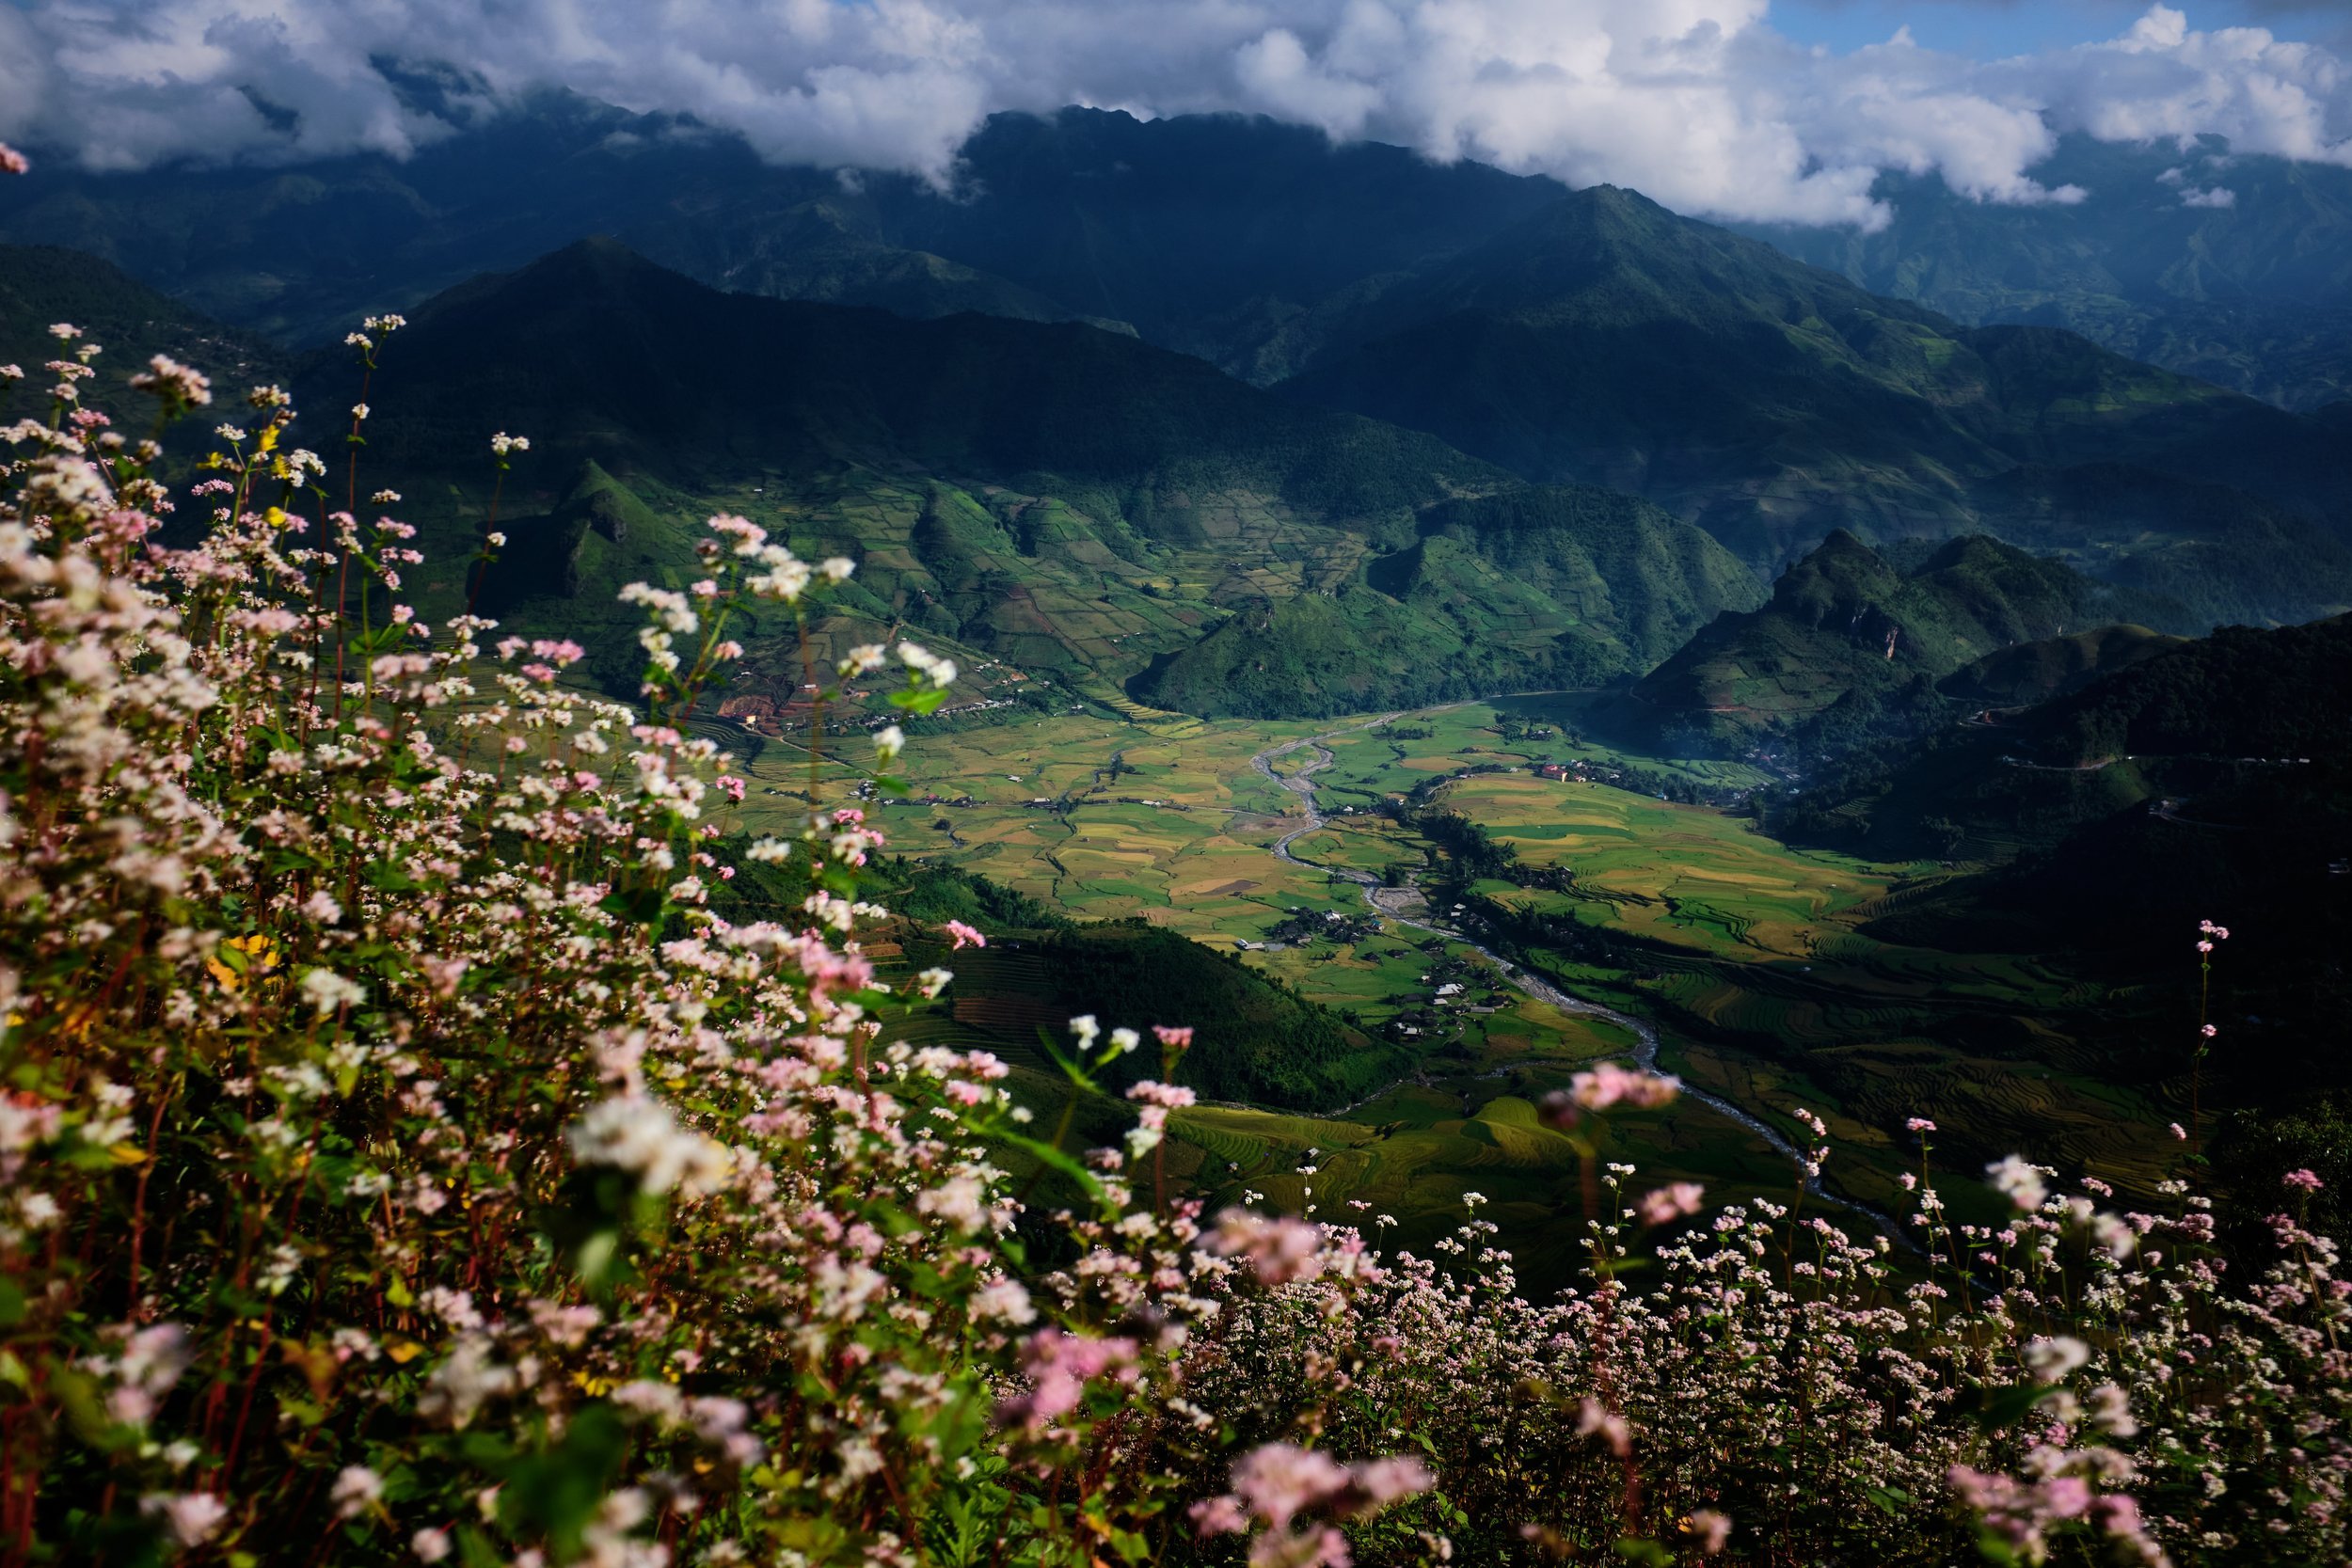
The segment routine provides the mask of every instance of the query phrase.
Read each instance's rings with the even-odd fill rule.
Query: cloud
[[[1088,103],[1153,115],[1235,109],[1564,179],[1629,184],[1679,210],[1724,217],[1874,226],[1886,216],[1869,192],[1882,169],[1937,174],[1982,201],[2026,203],[2080,199],[2033,177],[2064,131],[2127,142],[2225,135],[2236,150],[2352,166],[2352,65],[2332,51],[2255,27],[2196,29],[2182,11],[2156,5],[2112,40],[2000,60],[1975,60],[1895,40],[1844,53],[1801,46],[1772,28],[1766,0],[0,0],[0,137],[60,150],[93,169],[141,167],[178,158],[287,161],[362,150],[402,157],[551,85],[639,109],[681,112],[741,135],[768,158],[830,166],[906,169],[946,182],[962,141],[989,112]]]

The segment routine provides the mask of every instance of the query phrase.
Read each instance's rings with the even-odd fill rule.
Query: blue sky
[[[1842,51],[1884,40],[1905,24],[1918,44],[1982,60],[2033,53],[2114,38],[2147,10],[2147,0],[1772,0],[1769,24],[1792,39]],[[2196,28],[2262,25],[2284,39],[2341,41],[2352,29],[2352,0],[2172,0]]]

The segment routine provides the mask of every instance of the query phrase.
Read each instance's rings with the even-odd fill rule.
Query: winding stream
[[[1293,739],[1263,750],[1249,759],[1253,768],[1299,800],[1307,820],[1273,842],[1272,852],[1282,861],[1358,885],[1372,911],[1382,919],[1428,933],[1470,949],[1491,962],[1505,980],[1530,997],[1565,1011],[1595,1018],[1623,1029],[1636,1037],[1633,1064],[1645,1071],[1655,1071],[1661,1042],[1654,1026],[1601,1005],[1569,995],[1549,981],[1513,963],[1450,927],[1405,916],[1383,906],[1378,900],[1379,879],[1369,873],[1301,860],[1290,847],[1296,840],[1324,827],[1327,820],[1318,808],[1312,775],[1331,766],[1336,758],[1322,742],[1393,721],[1398,714],[1383,714],[1319,735]],[[1804,1177],[1805,1154],[1777,1129],[1722,1097],[1685,1084],[1680,1094],[1709,1107],[1750,1131],[1796,1168],[1809,1196],[1870,1220],[1880,1230],[1908,1250],[1917,1250],[1897,1220],[1875,1208],[1828,1192],[1818,1176]],[[1274,760],[1311,746],[1316,757],[1287,776],[1274,772]],[[1357,1104],[1368,1103],[1408,1080],[1400,1080]]]

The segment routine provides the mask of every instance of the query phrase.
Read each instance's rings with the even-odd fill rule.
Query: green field
[[[1432,881],[1442,863],[1437,847],[1375,808],[1418,788],[1428,806],[1465,815],[1516,850],[1520,866],[1572,871],[1569,891],[1477,882],[1497,910],[1545,917],[1615,942],[1605,957],[1531,946],[1524,955],[1570,990],[1659,1025],[1664,1066],[1789,1130],[1800,1106],[1832,1119],[1834,1182],[1855,1197],[1892,1206],[1898,1172],[1916,1163],[1902,1119],[1932,1116],[1958,1177],[2009,1148],[2142,1188],[2159,1178],[2168,1150],[2156,1108],[2069,1070],[2065,1015],[2103,1000],[2069,974],[2013,956],[1949,953],[1875,941],[1860,927],[1931,873],[1783,847],[1734,814],[1598,783],[1538,778],[1534,763],[1581,764],[1589,779],[1628,768],[1704,790],[1741,789],[1759,777],[1735,764],[1674,762],[1608,748],[1577,734],[1583,700],[1572,694],[1463,704],[1370,720],[1283,722],[1030,716],[961,729],[912,724],[908,768],[919,798],[872,805],[898,852],[952,862],[1087,919],[1138,918],[1229,952],[1412,1054],[1417,1073],[1370,1102],[1318,1118],[1219,1105],[1180,1117],[1169,1169],[1220,1203],[1248,1190],[1303,1207],[1307,1150],[1322,1150],[1312,1200],[1327,1218],[1389,1212],[1404,1243],[1422,1247],[1459,1219],[1461,1193],[1483,1192],[1534,1281],[1561,1282],[1583,1212],[1575,1154],[1528,1109],[1581,1061],[1631,1049],[1622,1030],[1526,998],[1466,946],[1391,919],[1369,938],[1266,943],[1296,913],[1364,915],[1363,888],[1315,866]],[[1790,1191],[1788,1167],[1751,1134],[1700,1104],[1618,1125],[1611,1154],[1642,1166],[1642,1180],[1699,1178],[1720,1197]],[[801,810],[810,773],[799,745],[772,742],[754,765],[739,824],[757,832]],[[1250,765],[1253,756],[1288,741],[1321,736],[1269,762],[1278,776],[1310,768],[1327,824],[1294,844],[1303,866],[1274,855],[1273,842],[1299,825],[1295,798]],[[999,1044],[1031,1039],[1041,1023],[1008,1016],[957,1015]],[[820,797],[846,799],[855,769],[829,763],[818,771]]]

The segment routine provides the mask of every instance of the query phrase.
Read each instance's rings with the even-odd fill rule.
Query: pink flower
[[[1574,1125],[1581,1112],[1600,1110],[1620,1103],[1638,1108],[1657,1108],[1671,1102],[1679,1094],[1679,1081],[1670,1076],[1627,1069],[1605,1060],[1590,1070],[1575,1073],[1569,1088],[1548,1095],[1541,1107],[1543,1118],[1553,1127]]]
[[[2201,1026],[2201,1032],[2203,1037],[2209,1039],[2217,1037],[2217,1027],[2210,1022]]]
[[[1000,1422],[1025,1426],[1032,1434],[1040,1433],[1079,1407],[1088,1382],[1105,1377],[1122,1385],[1133,1385],[1137,1375],[1137,1346],[1135,1340],[1123,1338],[1088,1338],[1046,1327],[1031,1337],[1021,1349],[1021,1365],[1031,1385],[1029,1392],[1002,1402],[997,1412]]]
[[[2169,1132],[2176,1141],[2185,1141],[2187,1136],[2185,1130],[2178,1122],[2169,1123]]]
[[[20,175],[29,172],[30,163],[21,152],[5,143],[0,143],[0,172],[15,175]]]
[[[1248,1258],[1262,1285],[1273,1286],[1319,1276],[1323,1266],[1319,1255],[1322,1238],[1317,1227],[1291,1218],[1269,1219],[1243,1208],[1228,1208],[1218,1215],[1216,1228],[1207,1240],[1211,1249],[1224,1256]]]
[[[1195,1031],[1192,1026],[1177,1026],[1154,1024],[1152,1032],[1164,1047],[1176,1050],[1187,1049],[1192,1043]]]
[[[1937,1132],[1937,1125],[1930,1118],[1914,1117],[1906,1120],[1906,1130],[1915,1133]]]
[[[1728,1515],[1713,1509],[1702,1509],[1693,1512],[1684,1522],[1683,1530],[1692,1537],[1702,1556],[1710,1556],[1722,1551],[1726,1544],[1734,1524]]]
[[[1277,1530],[1285,1529],[1297,1513],[1335,1497],[1348,1487],[1351,1478],[1349,1470],[1327,1453],[1284,1444],[1262,1445],[1233,1464],[1232,1474],[1232,1489],[1253,1513]]]
[[[1704,1200],[1704,1187],[1696,1182],[1677,1182],[1653,1191],[1641,1197],[1636,1206],[1637,1213],[1644,1223],[1654,1226],[1663,1225],[1682,1216],[1697,1212]]]
[[[2320,1190],[2324,1184],[2321,1179],[2310,1168],[2299,1168],[2286,1174],[2282,1179],[2283,1184],[2289,1188],[2306,1192],[2314,1192]]]
[[[966,946],[985,947],[988,943],[985,935],[976,928],[959,920],[950,920],[946,923],[946,930],[953,940],[954,950],[960,950]]]

